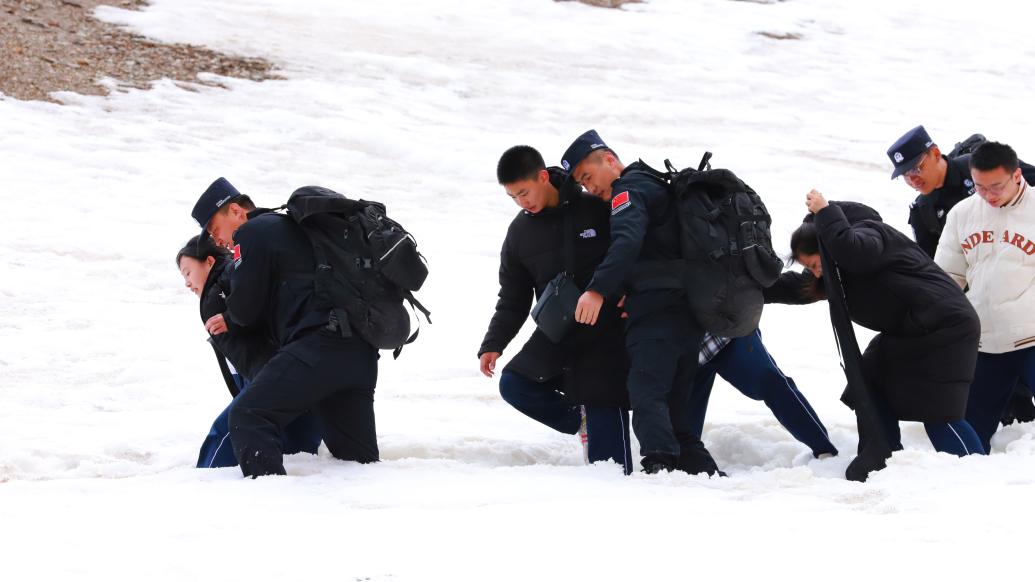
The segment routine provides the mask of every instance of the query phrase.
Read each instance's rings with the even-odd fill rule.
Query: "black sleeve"
[[[517,334],[528,316],[532,303],[535,287],[534,278],[515,256],[510,244],[510,234],[502,246],[499,274],[500,288],[496,308],[478,353],[478,357],[487,352],[496,352],[501,353]]]
[[[924,209],[915,203],[910,208],[909,218],[908,221],[913,231],[914,239],[919,247],[932,259],[937,248],[938,240],[937,233],[933,232],[925,222],[923,214]]]
[[[832,204],[815,214],[815,220],[821,240],[835,262],[850,270],[862,273],[875,271],[883,262],[884,241],[882,233],[864,223],[850,224],[841,208]]]
[[[628,190],[628,203],[612,208],[610,222],[610,230],[611,242],[605,257],[596,269],[587,289],[598,292],[607,299],[614,299],[621,289],[625,280],[631,272],[640,253],[649,224],[648,196],[636,190]]]
[[[227,314],[233,322],[243,327],[255,325],[266,311],[267,305],[271,296],[273,255],[268,242],[251,224],[246,223],[238,229],[234,236],[235,248],[235,257],[231,280],[231,293],[227,298]]]
[[[818,280],[808,271],[799,272],[785,271],[772,286],[764,289],[763,294],[765,303],[772,303],[796,305],[801,305],[813,303],[822,299]]]

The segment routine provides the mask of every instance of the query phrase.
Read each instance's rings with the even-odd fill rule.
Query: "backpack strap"
[[[414,317],[417,322],[417,328],[405,342],[393,351],[393,359],[398,359],[404,346],[413,342],[417,339],[420,329],[420,319],[417,315],[417,310],[424,314],[425,318],[429,324],[431,324],[430,315],[430,311],[425,308],[413,295],[409,290],[403,290],[403,297],[410,305],[411,309],[414,313]]]

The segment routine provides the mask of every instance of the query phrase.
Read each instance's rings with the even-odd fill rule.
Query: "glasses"
[[[1011,177],[1001,183],[985,187],[987,186],[975,184],[975,188],[979,193],[986,194],[1000,195],[1005,192],[1013,181]]]
[[[925,152],[922,159],[918,164],[908,171],[904,172],[903,176],[907,178],[915,178],[919,177],[923,169],[923,166],[928,159],[927,153]]]

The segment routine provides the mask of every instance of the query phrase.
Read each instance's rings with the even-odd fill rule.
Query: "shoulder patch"
[[[233,256],[234,264],[235,268],[239,267],[242,261],[242,255],[240,245],[236,244],[233,248]]]
[[[614,215],[620,212],[631,205],[631,200],[628,191],[624,191],[612,197],[611,204],[611,214]]]

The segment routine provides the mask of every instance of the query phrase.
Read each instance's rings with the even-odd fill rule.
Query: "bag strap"
[[[564,270],[570,277],[574,277],[575,273],[574,228],[574,212],[575,210],[573,201],[570,199],[564,203],[563,210],[563,224],[562,229],[564,261]]]
[[[417,322],[417,328],[405,342],[393,351],[393,359],[398,359],[404,346],[413,342],[417,339],[420,329],[420,319],[417,314],[417,310],[424,314],[425,318],[429,324],[431,324],[430,315],[430,311],[421,304],[413,295],[409,290],[403,290],[403,298],[409,303],[415,319]]]

